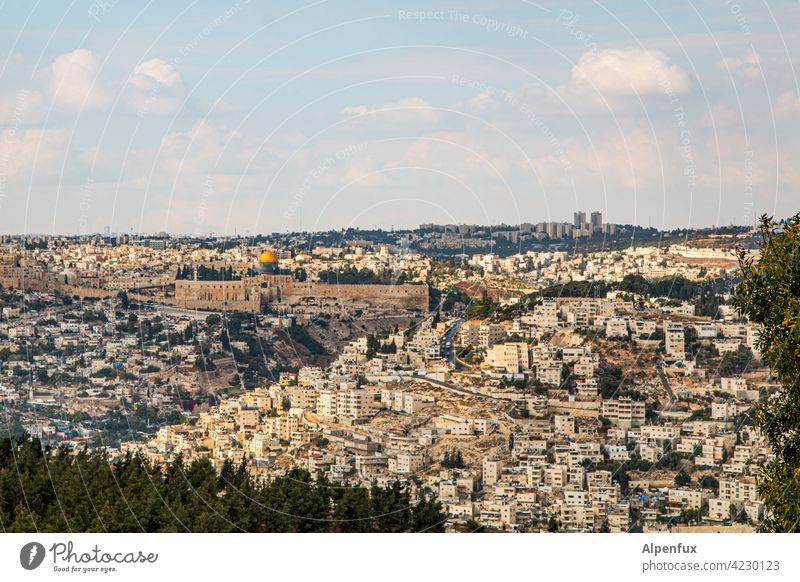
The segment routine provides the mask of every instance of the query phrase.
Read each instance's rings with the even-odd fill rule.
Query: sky
[[[800,87],[795,63],[800,55],[800,2],[784,0],[629,0],[536,2],[526,0],[385,2],[380,0],[247,1],[0,0],[0,233],[87,234],[106,231],[228,235],[349,228],[413,228],[422,223],[514,224],[572,220],[572,212],[600,210],[606,221],[670,229],[753,223],[762,212],[782,218],[800,211]]]

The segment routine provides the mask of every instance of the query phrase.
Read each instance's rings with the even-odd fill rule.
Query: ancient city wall
[[[250,292],[252,282],[248,280],[214,281],[176,280],[175,285],[175,295],[173,300],[165,301],[170,304],[189,309],[202,309],[240,311],[258,313],[260,309],[260,296]]]
[[[52,293],[56,292],[73,297],[84,299],[88,298],[103,299],[116,296],[120,291],[94,287],[78,286],[59,282],[52,278],[39,277],[35,278],[25,277],[24,279],[19,277],[0,277],[0,286],[22,290],[27,289],[35,291]],[[142,301],[149,301],[154,299],[149,296],[141,295],[136,293],[128,292],[129,298]]]
[[[346,306],[350,304],[388,310],[427,310],[429,298],[428,286],[408,284],[396,285],[350,285],[313,282],[297,282],[288,277],[262,277],[232,281],[205,281],[183,280],[175,281],[175,298],[159,298],[128,292],[129,297],[136,300],[153,301],[189,309],[230,310],[259,313],[262,302],[290,307],[302,305],[309,302],[332,303]],[[102,298],[116,296],[117,290],[78,286],[61,283],[51,278],[36,278],[0,277],[0,284],[6,287],[23,288],[48,292],[58,291],[71,296]]]
[[[374,307],[413,310],[428,310],[428,285],[414,285],[410,284],[394,285],[344,285],[314,282],[293,282],[279,287],[279,302],[288,305],[298,304],[308,299],[335,299],[344,304],[351,302],[366,303]]]

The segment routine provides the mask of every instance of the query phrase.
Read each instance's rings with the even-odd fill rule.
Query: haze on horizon
[[[523,222],[570,221],[574,210],[601,210],[606,221],[667,229],[753,223],[760,213],[789,216],[798,211],[798,120],[800,88],[794,66],[800,39],[800,3],[783,0],[712,0],[655,6],[633,0],[597,2],[462,1],[458,3],[438,2],[260,1],[135,4],[103,0],[3,4],[0,13],[0,232],[53,234],[137,231],[224,235],[358,228],[415,228],[421,223],[518,224]]]

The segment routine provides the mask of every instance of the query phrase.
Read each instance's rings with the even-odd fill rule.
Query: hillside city
[[[446,515],[445,531],[631,532],[640,531],[752,531],[765,512],[756,488],[756,465],[772,457],[765,439],[754,426],[755,407],[779,387],[755,347],[759,329],[730,306],[738,267],[734,249],[753,249],[754,233],[746,227],[666,232],[603,222],[601,213],[576,212],[573,221],[492,227],[424,224],[418,229],[276,234],[256,237],[201,237],[110,233],[80,236],[0,236],[0,424],[3,438],[27,433],[74,455],[87,448],[106,450],[111,459],[130,452],[166,469],[173,463],[209,459],[218,472],[232,463],[265,482],[299,468],[334,485],[403,486],[415,498],[434,494]]]

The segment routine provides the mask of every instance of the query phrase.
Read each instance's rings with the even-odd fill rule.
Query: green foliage
[[[683,487],[691,483],[691,477],[682,469],[675,475],[674,482],[677,487]]]
[[[465,527],[469,532],[473,533],[477,533],[481,532],[484,528],[476,519],[470,518],[465,523]]]
[[[749,367],[755,358],[752,352],[747,346],[741,345],[734,351],[725,353],[721,361],[719,371],[720,375],[724,377],[738,375],[744,372]]]
[[[325,353],[324,346],[312,337],[309,333],[306,328],[298,325],[292,325],[289,329],[290,338],[294,341],[306,347],[312,355],[321,355]]]
[[[445,452],[443,459],[441,462],[441,466],[445,468],[464,468],[465,464],[463,458],[463,456],[460,450],[449,452]]]
[[[396,342],[393,340],[387,344],[383,344],[379,347],[378,352],[384,354],[393,354],[397,353],[397,347]]]
[[[604,297],[607,292],[611,290],[611,286],[603,282],[579,281],[573,281],[567,283],[554,285],[544,289],[540,294],[544,297]]]
[[[719,482],[717,478],[712,475],[705,475],[698,480],[698,484],[703,488],[710,489],[715,491],[718,490]]]
[[[379,339],[373,334],[367,335],[367,348],[366,357],[369,359],[373,358],[380,349],[381,345]]]
[[[123,310],[127,310],[130,304],[127,292],[121,290],[117,295],[117,299],[119,300],[121,309]]]
[[[465,316],[469,319],[483,319],[490,316],[500,308],[500,304],[489,296],[484,292],[481,299],[475,301],[469,305],[465,312]]]
[[[452,311],[458,302],[459,303],[465,305],[469,303],[470,299],[468,295],[457,289],[453,289],[449,291],[448,290],[441,308],[446,312]]]
[[[241,275],[234,272],[232,267],[218,269],[213,267],[209,267],[201,265],[196,268],[196,276],[198,281],[222,281],[241,280]],[[182,266],[176,273],[176,280],[189,280],[193,279],[195,275],[195,271],[188,266]]]
[[[7,532],[328,532],[441,532],[445,518],[440,502],[423,493],[414,501],[409,490],[396,482],[386,488],[333,486],[323,478],[314,481],[307,471],[296,469],[265,482],[252,478],[244,463],[237,466],[228,460],[218,475],[209,460],[199,460],[187,465],[179,457],[165,467],[152,465],[141,457],[130,455],[110,460],[104,452],[80,452],[73,456],[62,450],[43,450],[39,441],[26,436],[16,440],[0,438],[0,525]]]
[[[766,437],[774,452],[774,459],[762,466],[759,481],[759,491],[767,510],[767,516],[760,526],[764,531],[785,532],[800,532],[800,433],[797,429],[800,424],[800,214],[780,224],[762,215],[760,227],[760,257],[757,262],[740,250],[739,258],[742,280],[735,298],[735,304],[740,313],[762,327],[757,344],[763,361],[777,377],[781,387],[776,394],[757,408],[756,425]]]
[[[680,277],[668,277],[649,280],[640,275],[626,275],[619,284],[588,281],[575,281],[548,287],[541,292],[542,297],[604,297],[608,291],[621,291],[625,293],[632,293],[648,297],[667,297],[676,303],[687,301],[695,305],[697,315],[716,317],[719,306],[724,303],[723,294],[731,290],[733,283],[731,279],[722,278],[710,280],[693,281]]]
[[[196,369],[202,371],[206,372],[210,372],[216,370],[216,366],[211,358],[207,356],[198,355],[195,359],[194,365]]]
[[[601,397],[605,399],[609,399],[619,395],[619,391],[620,385],[623,379],[622,369],[615,365],[605,362],[598,366],[598,390]]]
[[[406,273],[396,273],[389,269],[377,273],[367,268],[358,269],[352,266],[348,266],[344,268],[337,270],[332,269],[319,272],[319,280],[324,283],[335,284],[402,284],[406,282]]]

